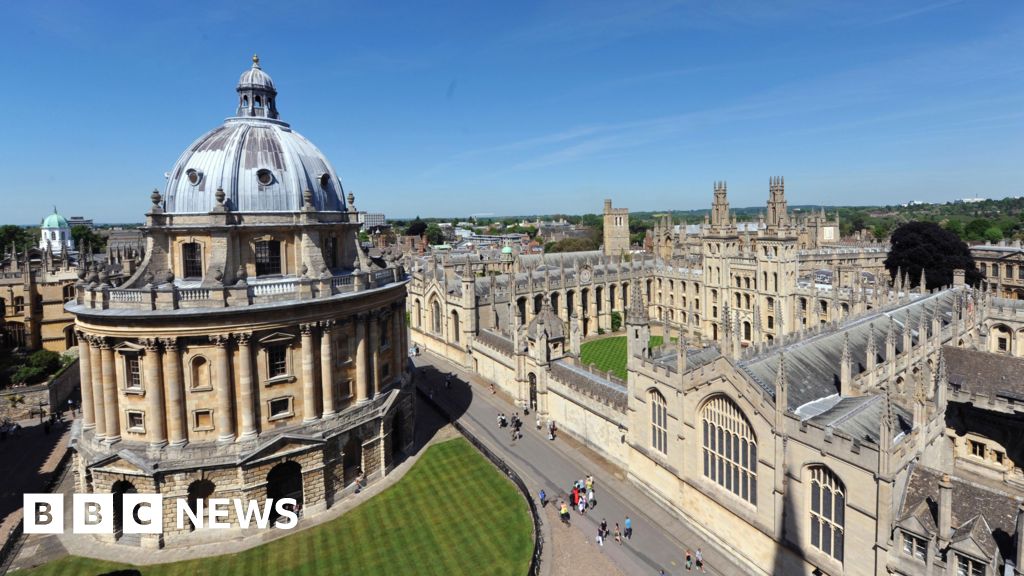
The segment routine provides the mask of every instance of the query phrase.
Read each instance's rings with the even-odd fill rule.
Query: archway
[[[354,481],[361,472],[362,460],[362,441],[358,436],[352,435],[346,443],[343,449],[343,473],[344,481],[346,485]]]
[[[215,484],[211,481],[207,479],[203,479],[192,482],[189,486],[187,493],[187,502],[190,510],[199,517],[205,514],[206,503],[213,493],[215,489]],[[194,531],[196,527],[189,518],[188,521],[190,531]],[[203,510],[198,509],[202,502]]]
[[[272,467],[267,476],[267,503],[285,498],[294,498],[296,502],[296,509],[300,511],[303,501],[303,489],[301,467],[297,461],[287,461]],[[278,516],[276,506],[271,508],[270,519],[270,525],[274,524]]]
[[[537,410],[537,379],[535,374],[531,372],[528,377],[529,381],[529,406],[531,410]]]
[[[126,480],[121,480],[114,483],[111,489],[113,495],[114,505],[114,532],[115,538],[120,539],[123,534],[123,495],[136,493],[137,489],[132,483]]]

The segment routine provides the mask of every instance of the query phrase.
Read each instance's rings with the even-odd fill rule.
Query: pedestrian
[[[608,527],[607,522],[603,517],[600,523],[600,529],[606,538],[608,534]]]
[[[624,521],[624,535],[627,540],[631,540],[632,532],[632,524],[631,519],[628,515]]]
[[[706,572],[705,568],[702,553],[702,549],[698,548],[695,555],[696,567],[701,569],[702,574]]]
[[[622,543],[621,531],[619,523],[615,523],[615,528],[614,537],[616,542],[621,545]]]
[[[687,571],[691,571],[693,564],[692,553],[688,548],[685,554],[685,566]]]
[[[541,489],[539,493],[539,500],[541,504],[541,508],[546,507],[547,500],[546,499],[546,494],[544,489]]]
[[[600,527],[598,527],[597,536],[596,535],[596,540],[599,545],[603,547],[604,534]]]
[[[539,430],[541,429],[542,425],[541,419],[539,415],[537,415],[536,418],[536,429]]]
[[[578,506],[579,490],[575,485],[571,491],[571,502],[574,507]]]
[[[588,508],[592,508],[596,505],[596,501],[593,489],[589,489],[587,492],[587,502]]]
[[[586,502],[585,498],[581,498],[579,501],[578,510],[581,515],[585,515],[587,509]]]

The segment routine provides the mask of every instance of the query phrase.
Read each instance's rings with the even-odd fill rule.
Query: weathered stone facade
[[[143,545],[160,546],[188,540],[188,531],[174,526],[173,497],[187,497],[192,505],[214,498],[276,499],[295,496],[305,514],[321,511],[352,490],[358,477],[370,482],[388,472],[395,456],[411,447],[414,406],[408,374],[405,317],[405,271],[399,264],[363,250],[357,239],[359,224],[352,194],[344,199],[338,178],[319,152],[277,119],[274,84],[255,62],[239,84],[239,115],[202,138],[179,159],[165,197],[154,191],[144,231],[147,247],[139,270],[115,289],[93,269],[84,274],[67,309],[74,314],[80,344],[83,418],[72,440],[79,489],[94,492],[157,492],[172,497],[163,537],[142,538]]]

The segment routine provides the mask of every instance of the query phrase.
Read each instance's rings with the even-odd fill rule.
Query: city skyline
[[[762,205],[768,176],[784,174],[792,203],[817,205],[892,204],[916,200],[943,202],[974,195],[995,198],[1020,195],[1023,107],[1021,7],[942,1],[867,7],[835,2],[765,9],[754,3],[716,3],[713,9],[652,2],[625,13],[616,4],[566,5],[530,4],[505,13],[501,7],[383,8],[306,3],[289,10],[268,3],[241,14],[222,4],[124,9],[69,3],[60,8],[19,5],[7,7],[9,32],[1,42],[10,89],[2,96],[10,113],[2,146],[9,176],[2,189],[8,223],[34,224],[56,204],[62,214],[90,216],[99,222],[140,222],[152,188],[162,189],[177,152],[234,111],[234,81],[255,51],[279,85],[281,118],[315,143],[333,164],[359,209],[402,217],[495,214],[597,213],[605,196],[636,211],[706,207],[714,180],[727,180],[733,206]],[[256,13],[272,29],[244,24]]]

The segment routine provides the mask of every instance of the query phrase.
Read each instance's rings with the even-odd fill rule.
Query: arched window
[[[703,436],[703,471],[705,476],[753,505],[757,505],[756,492],[756,480],[757,458],[756,439],[746,418],[735,404],[727,397],[720,395],[712,398],[701,409]]]
[[[667,454],[667,407],[665,398],[656,390],[649,391],[649,402],[651,406],[651,444],[654,449],[663,454]]]
[[[420,300],[417,298],[414,304],[414,312],[415,324],[417,328],[421,328],[422,324],[421,313],[422,313]]]
[[[431,302],[431,307],[432,321],[431,330],[435,333],[440,333],[442,329],[441,322],[441,312],[440,305],[436,299]]]
[[[280,275],[282,270],[281,265],[281,251],[280,242],[272,240],[266,240],[255,242],[255,264],[257,276],[270,275]]]
[[[456,343],[460,341],[460,332],[461,330],[459,314],[456,310],[452,310],[451,315],[451,328],[453,332],[452,340]]]
[[[817,466],[810,469],[810,533],[812,546],[840,561],[843,561],[845,506],[845,490],[843,484],[832,471],[823,466]]]

